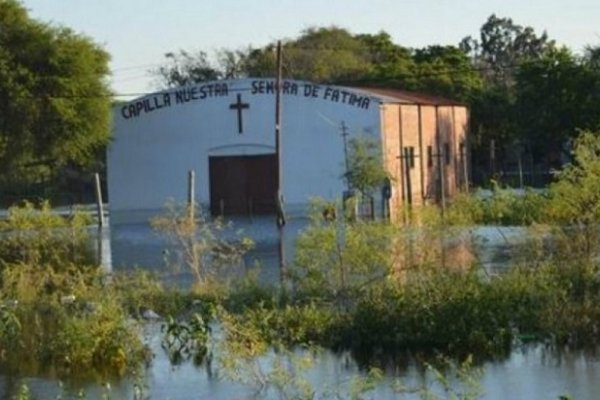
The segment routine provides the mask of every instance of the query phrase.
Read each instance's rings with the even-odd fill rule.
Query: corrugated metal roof
[[[372,87],[356,87],[355,89],[371,93],[373,95],[380,98],[385,103],[401,103],[412,104],[435,105],[443,105],[448,106],[452,105],[461,106],[466,106],[466,104],[453,100],[441,97],[426,94],[395,89],[380,88]]]

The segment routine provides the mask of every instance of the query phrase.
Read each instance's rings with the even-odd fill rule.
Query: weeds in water
[[[69,261],[79,247],[66,240],[54,250],[45,232],[28,223],[27,218],[38,218],[47,211],[35,211],[29,206],[13,215],[11,228],[1,233],[15,242],[3,243],[0,305],[0,362],[4,367],[47,366],[68,376],[80,370],[109,370],[120,375],[140,364],[145,355],[133,317],[140,318],[143,309],[151,308],[163,315],[176,315],[163,324],[163,344],[175,363],[196,354],[201,358],[210,354],[211,318],[202,311],[196,315],[194,306],[219,308],[216,319],[225,337],[217,353],[222,375],[255,388],[258,397],[271,394],[284,398],[317,398],[321,394],[307,382],[306,373],[314,364],[309,352],[317,346],[369,355],[367,362],[400,353],[441,353],[459,357],[472,353],[475,358],[502,357],[525,341],[537,340],[554,345],[582,346],[600,344],[600,264],[597,259],[599,165],[597,145],[586,137],[581,141],[589,150],[576,150],[577,164],[567,169],[547,196],[529,192],[517,197],[499,188],[488,200],[459,195],[443,216],[433,207],[412,212],[413,227],[376,222],[349,222],[329,210],[325,218],[321,212],[298,239],[291,289],[284,294],[276,288],[265,288],[250,279],[234,287],[215,281],[219,267],[237,261],[248,245],[242,241],[224,241],[219,225],[191,217],[190,209],[155,222],[155,226],[178,242],[184,263],[197,281],[193,292],[168,291],[148,275],[114,276],[108,284],[93,266]],[[471,259],[451,269],[446,244],[457,240],[454,228],[490,221],[503,224],[529,224],[542,232],[520,264],[495,277],[484,274]],[[478,398],[478,379],[470,364],[429,367],[434,385],[416,392],[423,398]],[[367,397],[380,382],[381,374],[374,370],[348,386],[352,398]],[[52,232],[69,226],[46,217],[37,221]],[[301,354],[295,351],[297,347],[311,349]]]
[[[22,205],[9,208],[6,219],[0,220],[0,269],[10,264],[24,263],[31,265],[42,265],[49,266],[57,270],[68,264],[90,264],[93,260],[86,229],[90,222],[90,218],[85,214],[76,210],[71,216],[65,218],[53,212],[48,202],[43,202],[38,206],[25,201]]]
[[[151,222],[152,227],[160,234],[164,236],[174,247],[181,260],[176,263],[176,267],[182,266],[194,275],[196,290],[217,283],[219,278],[225,280],[228,276],[223,273],[223,269],[227,269],[240,263],[243,255],[254,245],[250,239],[237,235],[233,238],[226,239],[224,236],[229,226],[220,219],[209,220],[198,210],[194,206],[180,207],[170,204],[165,215],[154,218]]]
[[[209,340],[211,332],[210,324],[198,313],[194,313],[191,317],[189,321],[179,321],[171,317],[161,326],[161,332],[163,336],[162,342],[162,346],[168,354],[170,360],[174,365],[193,357],[194,363],[199,364],[203,362],[209,351]]]
[[[3,317],[0,321],[0,362],[4,368],[16,372],[53,372],[59,375],[97,374],[123,374],[128,370],[136,368],[143,361],[145,352],[135,326],[130,323],[115,295],[111,296],[112,289],[103,285],[101,275],[94,271],[83,271],[73,267],[62,272],[55,272],[51,268],[41,269],[37,266],[21,264],[5,268],[1,276],[2,288],[0,302],[15,305],[10,307],[3,306]]]

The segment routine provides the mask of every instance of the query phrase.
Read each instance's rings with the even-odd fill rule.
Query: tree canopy
[[[107,83],[109,55],[89,39],[66,28],[41,23],[30,18],[26,9],[17,0],[0,0],[0,102],[0,182],[33,181],[42,176],[49,179],[64,165],[87,165],[97,159],[98,150],[109,140],[111,99]]]
[[[390,35],[385,32],[374,34],[353,34],[342,28],[333,26],[305,29],[298,38],[283,40],[283,72],[286,78],[305,80],[321,83],[359,85],[391,86],[411,90],[421,90],[465,100],[481,85],[480,77],[472,70],[468,55],[456,46],[432,46],[422,49],[409,49],[393,43]],[[156,72],[162,87],[171,87],[227,77],[272,77],[276,68],[275,42],[261,48],[251,48],[236,51],[228,50],[219,50],[214,63],[209,62],[205,52],[199,51],[195,55],[182,50],[177,54],[169,53],[165,55],[167,62]]]
[[[309,28],[293,39],[282,40],[284,77],[331,84],[384,87],[424,92],[461,101],[469,105],[471,110],[471,146],[476,177],[482,182],[495,171],[486,171],[493,156],[500,168],[510,168],[511,157],[524,148],[528,155],[529,168],[547,169],[561,165],[569,145],[581,129],[596,129],[600,124],[600,47],[589,46],[583,56],[577,56],[551,39],[546,32],[538,33],[532,27],[520,25],[511,19],[493,14],[482,25],[478,35],[465,37],[457,46],[433,44],[422,48],[408,48],[394,42],[388,33],[356,34],[335,26]],[[167,54],[166,72],[179,76],[182,71],[184,78],[177,80],[163,80],[165,86],[194,83],[210,79],[233,77],[272,77],[275,72],[275,42],[262,47],[239,50],[221,50],[217,55],[217,63],[210,63],[205,53],[199,52],[193,63],[193,68],[181,69],[171,54]],[[179,61],[191,61],[184,57],[187,53],[181,51]]]

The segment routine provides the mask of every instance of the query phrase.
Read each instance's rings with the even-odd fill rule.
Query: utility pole
[[[195,220],[195,174],[194,170],[188,170],[188,197],[187,201],[189,222],[193,224]]]
[[[344,149],[344,153],[345,169],[347,186],[347,190],[350,190],[350,180],[348,175],[349,171],[348,149],[347,146],[347,138],[349,134],[348,129],[348,128],[343,120],[341,123],[341,135],[343,139]]]
[[[98,226],[101,229],[106,226],[104,215],[102,194],[100,177],[98,173],[95,173],[94,178],[95,190],[97,210]]]
[[[278,232],[278,247],[280,278],[284,284],[286,277],[284,239],[284,227],[286,220],[283,201],[282,184],[282,165],[281,142],[281,100],[282,78],[282,52],[281,41],[277,42],[277,66],[276,87],[275,110],[275,147],[277,162],[277,177],[276,206],[276,224]]]

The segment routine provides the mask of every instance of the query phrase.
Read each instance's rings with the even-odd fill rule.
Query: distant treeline
[[[455,46],[432,45],[422,48],[408,48],[394,42],[386,31],[375,34],[355,34],[338,27],[323,27],[306,29],[296,38],[283,41],[283,73],[285,78],[301,79],[321,83],[355,86],[379,86],[427,93],[446,97],[469,104],[471,111],[471,143],[474,178],[480,183],[488,182],[490,178],[500,180],[517,174],[519,168],[524,171],[525,183],[543,185],[550,170],[559,167],[568,160],[571,142],[581,130],[598,128],[600,120],[600,46],[590,44],[583,55],[558,44],[545,33],[537,33],[533,28],[517,24],[511,19],[491,15],[482,26],[477,37],[468,36]],[[238,50],[224,49],[211,58],[205,51],[191,52],[184,50],[166,54],[166,64],[152,72],[159,77],[162,87],[173,87],[217,79],[274,76],[276,69],[275,42],[263,47]]]

